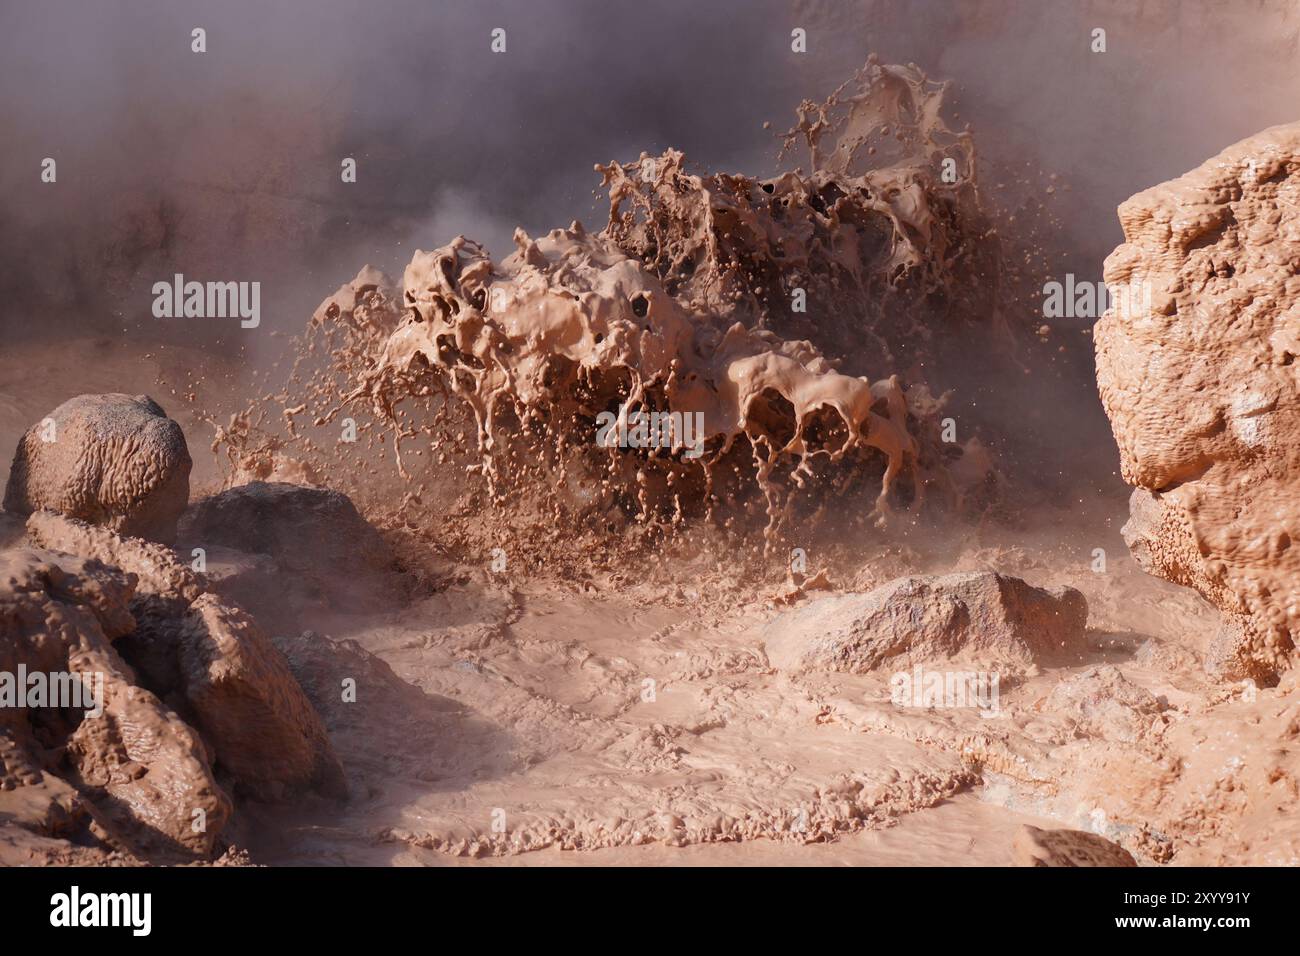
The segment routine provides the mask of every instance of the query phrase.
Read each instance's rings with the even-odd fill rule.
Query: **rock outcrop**
[[[1119,447],[1123,478],[1136,488],[1125,536],[1138,562],[1151,573],[1196,589],[1223,612],[1224,629],[1208,658],[1212,671],[1226,679],[1250,678],[1270,685],[1293,660],[1295,639],[1300,630],[1300,550],[1292,545],[1300,530],[1300,339],[1300,145],[1300,123],[1271,128],[1231,147],[1184,176],[1134,195],[1118,209],[1126,241],[1106,260],[1105,275],[1113,304],[1095,328],[1099,390]]]
[[[180,562],[170,549],[48,512],[37,512],[28,521],[29,536],[43,547],[91,558],[133,574],[138,586],[129,606],[137,624],[122,641],[124,653],[140,673],[142,682],[168,701],[200,730],[214,751],[217,770],[232,777],[236,791],[264,800],[279,800],[309,789],[340,797],[346,792],[342,770],[321,720],[294,677],[284,656],[247,612],[212,595],[202,577]]]
[[[987,571],[899,578],[869,592],[825,597],[775,618],[763,631],[768,660],[779,669],[790,672],[815,670],[866,673],[883,666],[945,660],[1004,662],[1023,665],[1077,660],[1087,619],[1087,604],[1082,594],[1071,587],[1049,591],[1031,586],[1020,579]]]
[[[1084,831],[1065,829],[1043,829],[1026,825],[1018,830],[1013,841],[1014,865],[1036,867],[1137,867],[1136,860],[1126,849],[1101,836]]]
[[[14,681],[23,674],[28,697],[0,705],[0,817],[42,836],[78,839],[84,843],[153,859],[211,855],[232,809],[230,799],[216,781],[204,739],[155,694],[141,685],[113,645],[136,627],[129,605],[135,594],[135,578],[98,561],[27,548],[0,552],[0,671]],[[49,689],[64,675],[75,675],[81,690],[38,699],[31,696],[33,675]],[[8,693],[22,692],[11,683]]]
[[[192,462],[182,430],[151,398],[115,394],[83,395],[70,399],[25,432],[16,450],[4,499],[4,509],[24,516],[39,510],[50,510],[125,534],[165,542],[174,540],[177,520],[187,505]]]
[[[333,490],[284,483],[254,481],[197,501],[180,520],[179,537],[186,551],[198,546],[211,555],[228,548],[254,557],[247,573],[225,574],[214,589],[234,599],[265,622],[282,622],[286,633],[301,607],[308,604],[346,612],[391,605],[397,598],[392,571],[396,560],[386,540],[359,513],[348,496]]]

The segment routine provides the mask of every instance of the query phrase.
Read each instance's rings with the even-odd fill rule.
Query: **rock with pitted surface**
[[[1044,829],[1026,825],[1020,827],[1013,840],[1014,865],[1036,867],[1137,867],[1136,860],[1127,850],[1102,836],[1084,831],[1065,829]]]
[[[1293,661],[1300,624],[1300,549],[1292,545],[1300,531],[1300,344],[1300,213],[1300,123],[1270,128],[1231,147],[1184,176],[1135,195],[1119,207],[1125,240],[1106,260],[1105,275],[1114,303],[1095,327],[1099,389],[1119,447],[1123,478],[1136,488],[1125,536],[1139,563],[1151,573],[1196,589],[1223,612],[1224,630],[1206,658],[1212,672],[1226,679],[1250,678],[1271,685]]]
[[[1073,588],[1039,589],[1019,579],[989,571],[899,578],[869,592],[824,597],[775,618],[763,631],[766,653],[774,667],[790,672],[821,670],[866,673],[882,666],[946,660],[1001,662],[1024,665],[1077,660],[1082,649],[1088,606],[1082,594]]]
[[[182,430],[151,398],[112,393],[80,396],[68,400],[24,433],[16,450],[4,499],[4,509],[24,516],[39,510],[50,510],[125,534],[165,542],[174,540],[178,518],[187,506],[192,463]]]

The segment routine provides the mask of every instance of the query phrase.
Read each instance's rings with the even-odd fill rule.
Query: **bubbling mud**
[[[950,131],[940,116],[944,88],[913,67],[882,66],[874,58],[823,104],[803,103],[785,145],[808,145],[813,171],[790,170],[773,179],[688,173],[680,151],[597,167],[611,198],[608,225],[594,234],[577,222],[534,239],[516,229],[514,252],[499,263],[463,235],[433,252],[417,251],[405,270],[400,291],[370,266],[317,309],[289,386],[277,395],[278,424],[263,399],[216,430],[239,479],[276,478],[316,482],[321,474],[359,471],[323,462],[352,453],[348,427],[365,431],[365,449],[386,457],[390,442],[398,473],[413,481],[402,501],[419,501],[437,474],[411,463],[427,446],[440,465],[460,463],[495,506],[534,497],[550,514],[609,529],[636,525],[662,533],[695,522],[742,531],[761,528],[769,549],[793,522],[815,521],[829,500],[861,500],[865,522],[883,527],[896,514],[959,510],[986,501],[994,472],[978,441],[943,442],[939,416],[948,396],[933,394],[929,375],[944,381],[943,341],[950,312],[985,317],[989,337],[1012,338],[994,310],[971,309],[966,290],[990,288],[997,257],[974,183],[974,149],[970,133]],[[699,422],[689,441],[680,427],[646,432],[646,420]],[[633,441],[598,441],[611,420]],[[310,417],[316,438],[297,429]]]

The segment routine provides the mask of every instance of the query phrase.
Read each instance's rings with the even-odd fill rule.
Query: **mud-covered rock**
[[[1125,678],[1120,670],[1111,664],[1090,667],[1061,681],[1047,697],[1046,710],[1055,715],[1066,717],[1075,723],[1076,732],[1113,741],[1132,742],[1138,740],[1152,724],[1154,717],[1167,708],[1164,704],[1148,691]]]
[[[0,672],[8,675],[41,674],[51,690],[62,675],[77,675],[81,706],[0,706],[0,817],[43,836],[69,838],[147,857],[210,856],[231,813],[231,801],[214,778],[206,745],[199,734],[153,693],[136,683],[134,672],[112,646],[136,626],[128,607],[134,595],[135,578],[96,560],[28,548],[0,552]],[[69,682],[62,698],[48,697],[38,703],[78,703]]]
[[[1045,591],[1019,579],[987,570],[938,576],[912,576],[897,579],[871,591],[825,597],[775,618],[762,632],[768,658],[776,668],[791,672],[818,670],[865,673],[885,665],[941,660],[1000,661],[1023,664],[1070,661],[1081,654],[1088,607],[1082,594],[1071,587]]]
[[[337,491],[278,482],[257,481],[200,499],[181,518],[179,536],[183,548],[224,549],[268,557],[274,563],[275,575],[260,573],[257,561],[224,573],[219,590],[253,611],[260,618],[279,620],[281,609],[308,602],[346,612],[392,601],[394,556],[387,542],[359,513],[348,496]]]
[[[246,611],[211,594],[203,576],[179,561],[170,549],[48,512],[38,512],[28,520],[29,535],[42,546],[93,558],[131,573],[139,586],[130,604],[137,626],[121,640],[124,655],[140,673],[142,681],[191,720],[212,747],[218,770],[231,776],[237,791],[265,800],[280,800],[310,788],[335,797],[346,793],[342,770],[319,716],[296,681],[283,654]]]
[[[1300,124],[1270,128],[1231,147],[1184,176],[1135,195],[1119,207],[1125,240],[1106,260],[1105,277],[1115,301],[1095,328],[1099,390],[1119,447],[1123,478],[1137,489],[1126,537],[1144,569],[1196,589],[1224,613],[1224,630],[1206,661],[1219,677],[1273,683],[1294,657],[1295,634],[1300,633],[1300,550],[1292,545],[1300,530],[1300,386],[1295,359],[1300,353],[1300,286],[1294,267],[1300,252]]]
[[[181,428],[151,398],[112,393],[81,395],[67,401],[25,432],[16,450],[4,499],[4,509],[22,515],[45,509],[106,527],[127,535],[168,542],[174,539],[177,520],[187,505],[192,463]]]
[[[1044,867],[1137,867],[1136,860],[1127,850],[1102,836],[1084,831],[1065,829],[1044,829],[1026,825],[1020,827],[1013,839],[1013,857],[1015,866]]]

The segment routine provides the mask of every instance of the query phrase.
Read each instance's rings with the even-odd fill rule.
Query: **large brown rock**
[[[113,529],[123,534],[167,542],[174,540],[177,520],[187,505],[191,462],[183,432],[151,398],[112,393],[97,395],[83,395],[70,399],[25,432],[17,447],[4,497],[4,509],[24,516],[38,510],[49,510]]]
[[[1036,867],[1137,867],[1136,860],[1127,850],[1102,836],[1084,831],[1065,829],[1045,829],[1024,825],[1019,828],[1013,840],[1014,865]]]
[[[152,859],[211,855],[232,809],[230,799],[216,783],[204,740],[155,694],[137,683],[135,674],[113,646],[136,626],[128,606],[134,595],[134,578],[96,560],[26,548],[0,552],[0,673],[12,676],[75,674],[103,706],[74,708],[0,706],[0,819],[45,836],[71,838]]]
[[[1105,261],[1105,280],[1115,295],[1113,305],[1095,327],[1099,389],[1119,447],[1123,478],[1137,489],[1125,535],[1138,561],[1152,573],[1198,590],[1224,613],[1224,631],[1208,657],[1213,671],[1228,679],[1247,677],[1271,684],[1293,660],[1295,637],[1300,631],[1300,548],[1292,546],[1300,528],[1300,328],[1300,123],[1272,128],[1230,147],[1183,177],[1139,193],[1119,207],[1126,242]]]
[[[335,797],[346,795],[344,775],[320,717],[300,687],[282,653],[247,612],[209,592],[204,577],[180,562],[170,549],[48,512],[37,512],[28,520],[28,535],[43,547],[93,558],[133,574],[138,584],[130,606],[137,626],[122,639],[123,652],[140,673],[142,681],[170,702],[199,729],[214,752],[217,769],[232,776],[236,790],[262,800],[279,800],[310,789]]]
[[[893,666],[930,661],[979,661],[1027,664],[1075,661],[1082,647],[1088,608],[1084,596],[1072,587],[1048,591],[990,570],[934,576],[901,577],[869,592],[825,597],[775,618],[762,632],[767,655],[774,667],[791,672],[815,670],[866,673],[887,664]]]

